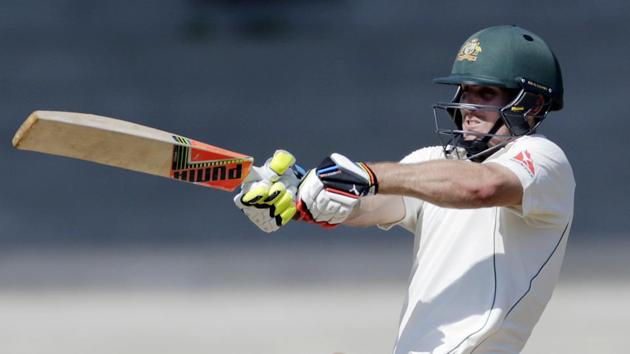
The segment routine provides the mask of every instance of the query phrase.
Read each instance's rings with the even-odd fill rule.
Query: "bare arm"
[[[475,208],[495,206],[515,206],[521,204],[523,192],[521,184],[517,176],[506,168],[496,164],[479,164],[466,161],[438,160],[416,164],[382,163],[369,164],[379,181],[379,195],[362,198],[361,203],[353,212],[343,224],[351,226],[371,226],[379,224],[390,224],[402,220],[405,216],[405,210],[402,196],[409,196],[418,198],[440,206],[454,208]]]
[[[475,208],[495,206],[515,206],[521,204],[523,192],[521,184],[517,176],[506,168],[496,164],[482,164],[466,161],[444,160],[436,160],[415,164],[383,163],[369,164],[376,176],[379,183],[379,194],[412,196],[440,206],[454,208]]]
[[[360,203],[353,211],[351,215],[344,221],[344,225],[362,227],[391,224],[402,220],[405,216],[405,209],[402,196],[394,195],[384,195],[377,195],[361,198]]]

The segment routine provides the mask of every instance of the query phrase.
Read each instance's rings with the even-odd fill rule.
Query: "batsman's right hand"
[[[344,222],[359,204],[361,197],[375,195],[379,186],[374,173],[366,163],[357,163],[338,153],[334,153],[322,161],[318,167],[309,171],[299,187],[298,194],[298,208],[302,220],[316,223],[324,227],[334,227]]]
[[[234,198],[235,204],[250,220],[262,230],[268,233],[275,231],[290,221],[296,213],[296,197],[297,187],[303,174],[295,168],[295,157],[290,153],[283,150],[277,150],[272,158],[268,159],[263,166],[258,167],[254,166],[238,194]]]

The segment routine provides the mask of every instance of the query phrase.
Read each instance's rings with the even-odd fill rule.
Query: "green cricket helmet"
[[[517,26],[494,26],[482,30],[470,36],[462,46],[456,56],[449,76],[434,79],[434,83],[453,85],[458,85],[458,90],[450,103],[439,103],[434,106],[437,121],[436,109],[447,110],[458,129],[436,129],[440,136],[450,136],[450,140],[444,143],[445,151],[449,153],[457,152],[456,157],[462,157],[462,151],[465,157],[474,161],[481,161],[516,137],[533,133],[549,111],[563,109],[563,87],[561,71],[557,60],[551,49],[538,35]],[[494,86],[506,89],[514,93],[513,100],[503,107],[485,106],[459,102],[461,95],[461,88],[463,84],[471,85]],[[487,134],[463,131],[461,109],[472,110],[487,110],[499,112],[501,118]],[[488,143],[503,124],[511,131],[509,136],[502,136],[504,143],[489,148]],[[464,133],[478,135],[476,140],[463,140]],[[528,122],[528,117],[534,117],[536,123],[532,127]]]

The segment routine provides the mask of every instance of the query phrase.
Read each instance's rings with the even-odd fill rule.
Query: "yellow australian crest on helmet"
[[[476,61],[478,55],[482,50],[480,43],[478,39],[474,38],[464,43],[459,52],[456,59],[457,61],[461,61],[465,60],[470,61]]]

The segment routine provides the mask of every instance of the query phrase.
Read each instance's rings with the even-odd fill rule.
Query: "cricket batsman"
[[[443,141],[442,146],[425,147],[410,153],[399,162],[358,163],[339,153],[332,154],[303,176],[295,172],[293,155],[280,150],[259,169],[261,177],[244,185],[235,199],[237,206],[264,231],[273,232],[298,215],[300,219],[329,228],[342,224],[350,226],[376,226],[386,230],[398,225],[415,235],[413,265],[393,354],[446,353],[517,353],[521,351],[550,298],[558,277],[572,221],[575,183],[571,166],[561,148],[537,131],[551,111],[557,111],[563,108],[563,85],[559,63],[548,45],[536,34],[516,26],[496,26],[484,29],[469,37],[456,54],[450,75],[434,79],[435,83],[453,86],[455,93],[450,102],[440,102],[433,106],[437,133]]]

